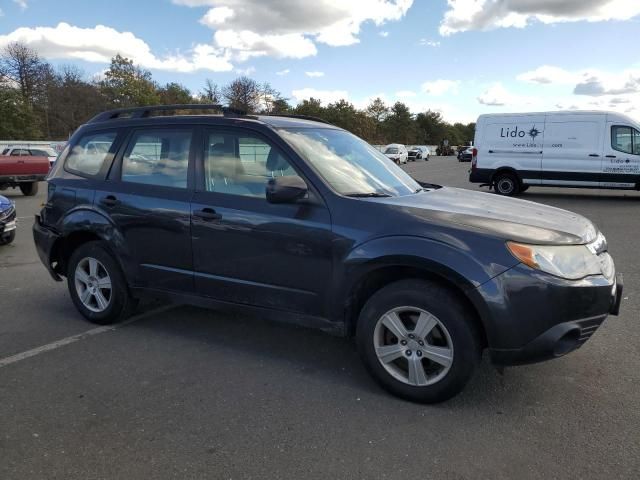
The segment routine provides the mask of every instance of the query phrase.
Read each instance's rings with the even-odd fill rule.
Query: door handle
[[[589,154],[590,157],[599,157],[599,154]]]
[[[205,208],[194,212],[193,215],[203,220],[207,221],[220,220],[223,216],[211,208]]]
[[[109,195],[101,199],[101,203],[105,206],[107,207],[111,207],[116,206],[119,202],[119,201],[116,197],[112,195]]]
[[[616,155],[606,155],[606,158],[617,158]]]

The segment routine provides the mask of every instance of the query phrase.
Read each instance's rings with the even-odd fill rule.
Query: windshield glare
[[[343,195],[382,193],[394,196],[408,195],[420,190],[420,185],[385,156],[369,144],[347,131],[327,128],[291,128],[278,130],[281,135],[323,178],[334,190]]]
[[[384,153],[387,154],[395,154],[399,153],[399,152],[398,148],[387,148]]]

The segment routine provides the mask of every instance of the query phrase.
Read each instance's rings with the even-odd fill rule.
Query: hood
[[[505,197],[490,193],[478,192],[455,188],[444,187],[406,196],[374,199],[378,202],[397,206],[409,213],[425,220],[456,224],[482,230],[508,240],[534,244],[584,244],[593,241],[597,235],[597,230],[591,221],[573,212],[532,202]]]
[[[12,202],[7,198],[1,195],[0,196],[0,211],[3,211],[7,209],[12,206]]]

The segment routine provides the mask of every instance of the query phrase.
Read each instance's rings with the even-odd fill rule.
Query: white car
[[[397,164],[407,164],[408,160],[408,151],[405,145],[401,144],[389,144],[385,149],[383,153]]]
[[[595,111],[563,111],[540,113],[481,115],[477,121],[470,176],[470,182],[492,186],[497,193],[510,196],[523,192],[531,186],[545,186],[639,190],[640,186],[640,124],[631,118],[618,113]]]

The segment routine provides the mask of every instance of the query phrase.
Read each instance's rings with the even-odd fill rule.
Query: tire
[[[20,183],[19,187],[24,196],[35,196],[38,192],[38,183],[36,182],[31,182],[29,183]]]
[[[13,242],[15,238],[15,230],[12,230],[11,232],[3,236],[0,236],[0,246],[5,245],[7,245]]]
[[[481,358],[481,342],[472,313],[468,311],[454,292],[432,281],[416,280],[401,280],[382,288],[367,301],[360,314],[357,326],[356,338],[359,353],[367,369],[378,383],[389,392],[407,400],[423,403],[435,403],[447,400],[459,393],[469,381]],[[400,319],[403,330],[398,330],[404,336],[394,336],[387,326],[391,318]],[[423,329],[428,334],[415,334],[417,325],[428,325],[430,321],[433,326]],[[380,359],[378,353],[382,347],[387,347],[387,361]],[[410,370],[411,361],[416,368]],[[414,322],[417,317],[422,323]],[[420,370],[425,376],[417,375]],[[439,361],[432,360],[434,355]]]
[[[516,176],[510,173],[503,173],[496,176],[493,181],[494,191],[498,194],[505,196],[514,196],[520,193],[520,183]]]
[[[115,323],[123,320],[130,316],[135,310],[137,302],[130,294],[125,277],[117,261],[105,246],[104,242],[94,241],[80,245],[71,255],[68,263],[67,274],[67,285],[73,302],[80,313],[88,320],[93,323],[104,325]],[[111,289],[98,287],[98,281],[104,281],[105,275],[110,281]],[[80,274],[76,274],[78,269],[83,270],[87,276],[85,280],[81,280]],[[88,297],[84,302],[80,295],[89,289]],[[99,301],[100,294],[106,302],[106,306]],[[91,289],[97,293],[92,294]],[[92,263],[97,260],[97,265]],[[92,264],[96,266],[95,271]]]

